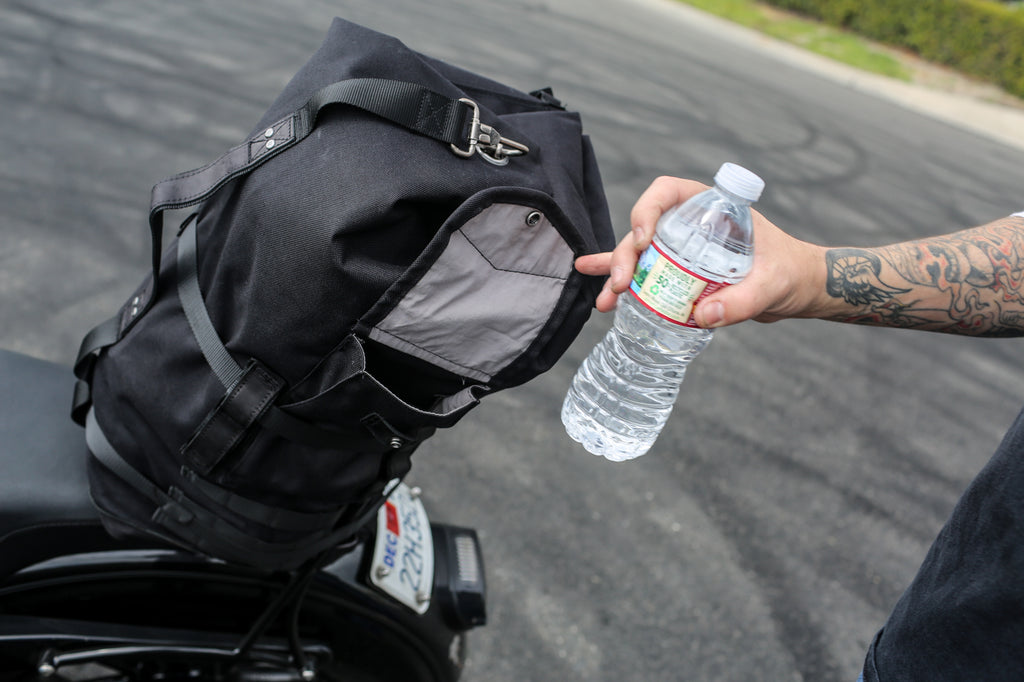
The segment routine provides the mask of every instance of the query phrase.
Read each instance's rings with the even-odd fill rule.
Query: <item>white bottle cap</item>
[[[723,164],[714,177],[714,181],[724,189],[738,196],[753,202],[759,199],[765,185],[764,181],[754,173],[736,164],[727,162]]]

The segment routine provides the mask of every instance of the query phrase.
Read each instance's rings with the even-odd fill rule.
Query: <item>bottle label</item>
[[[661,317],[676,324],[691,327],[698,327],[692,316],[693,309],[697,302],[714,292],[728,285],[724,283],[711,281],[696,274],[678,264],[652,243],[640,256],[630,287],[631,294],[646,307]]]

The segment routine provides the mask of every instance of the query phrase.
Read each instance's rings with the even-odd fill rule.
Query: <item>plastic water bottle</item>
[[[561,415],[567,434],[593,453],[617,462],[637,457],[650,450],[671,412],[688,365],[712,339],[712,331],[698,328],[691,315],[696,302],[724,286],[740,281],[749,271],[753,257],[751,203],[759,199],[765,183],[757,175],[737,165],[726,162],[714,177],[716,186],[669,210],[659,219],[652,245],[641,254],[630,288],[619,299],[613,327],[582,363],[565,398]]]

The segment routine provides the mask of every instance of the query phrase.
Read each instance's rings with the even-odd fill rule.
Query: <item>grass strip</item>
[[[834,60],[866,71],[906,81],[910,80],[911,74],[902,62],[884,50],[876,48],[868,41],[854,34],[827,26],[750,0],[678,0],[696,8]]]

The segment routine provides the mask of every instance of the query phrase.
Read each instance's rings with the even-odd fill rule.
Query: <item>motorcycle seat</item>
[[[121,548],[123,544],[106,533],[90,498],[86,467],[88,455],[83,429],[70,419],[70,408],[75,380],[70,368],[0,348],[0,578],[28,565],[61,555]]]

